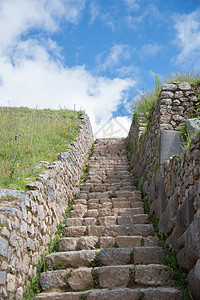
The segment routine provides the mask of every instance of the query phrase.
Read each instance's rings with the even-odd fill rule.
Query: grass
[[[46,168],[48,167],[48,164],[44,163],[37,167],[34,167],[41,161],[52,163],[56,159],[55,154],[57,153],[66,151],[67,145],[75,139],[79,132],[79,127],[81,124],[79,117],[83,112],[70,111],[65,109],[55,110],[46,109],[44,110],[31,109],[23,107],[18,108],[12,107],[0,107],[0,182],[0,188],[21,189],[25,189],[27,181],[26,177],[29,178],[29,182],[35,180],[38,175]]]
[[[165,77],[163,81],[165,83],[172,83],[177,82],[175,83],[187,82],[191,84],[192,85],[199,85],[200,83],[200,74],[186,73],[181,73],[177,72],[172,74],[168,77]]]
[[[168,77],[164,78],[161,82],[158,76],[156,76],[155,82],[155,86],[153,90],[149,92],[145,92],[143,89],[143,93],[138,101],[135,102],[133,108],[134,113],[133,114],[133,122],[136,123],[140,122],[140,118],[144,119],[141,122],[146,123],[146,127],[148,126],[151,116],[154,110],[155,104],[161,90],[162,83],[175,83],[187,82],[194,86],[194,89],[196,93],[200,100],[200,93],[199,89],[195,88],[200,84],[200,75],[198,74],[184,73],[174,73],[176,74],[172,74]],[[196,112],[193,117],[198,116],[200,115],[199,107],[197,105],[197,109]]]

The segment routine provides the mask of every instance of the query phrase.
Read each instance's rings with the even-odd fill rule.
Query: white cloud
[[[192,66],[195,70],[199,71],[200,57],[200,9],[198,9],[187,15],[186,14],[180,15],[175,15],[174,18],[175,25],[174,26],[176,30],[176,38],[175,42],[180,51],[179,55],[176,58],[177,63],[181,65],[184,61],[185,66],[190,67]]]
[[[92,24],[96,18],[100,15],[101,9],[100,11],[100,6],[98,5],[96,1],[91,1],[90,4],[89,8],[90,10],[91,19],[90,20],[90,24]]]
[[[162,46],[157,44],[153,44],[149,43],[150,44],[144,44],[140,52],[139,53],[139,54],[141,58],[152,57],[156,55],[162,48]]]
[[[126,17],[126,21],[129,27],[133,29],[138,31],[141,27],[142,26],[147,26],[147,22],[151,24],[152,23],[156,20],[156,21],[161,20],[163,21],[162,15],[158,9],[157,8],[157,7],[152,4],[144,7],[146,8],[144,9],[143,9],[141,14],[138,16],[133,16],[130,14]]]
[[[4,50],[8,47],[13,45],[13,43],[16,43],[19,38],[22,34],[26,34],[30,29],[37,29],[44,30],[50,32],[54,32],[58,30],[59,24],[59,19],[64,18],[68,22],[77,23],[81,13],[85,6],[85,0],[77,0],[76,3],[74,1],[70,0],[63,1],[59,0],[43,0],[39,1],[25,0],[18,0],[16,5],[16,0],[1,0],[0,5],[0,51]]]
[[[70,0],[63,1],[59,0],[40,0],[36,1],[26,0],[18,0],[18,6],[14,5],[14,0],[7,1],[3,0],[0,4],[0,105],[5,106],[23,106],[43,108],[52,108],[57,109],[60,107],[73,109],[75,104],[77,109],[85,109],[91,119],[92,124],[97,128],[107,119],[112,118],[112,113],[117,107],[124,96],[126,91],[136,83],[129,78],[123,79],[117,78],[111,79],[100,76],[96,77],[83,66],[75,66],[71,68],[67,67],[62,61],[62,49],[58,46],[56,42],[49,37],[45,39],[46,33],[50,34],[60,29],[59,24],[63,19],[74,24],[78,22],[80,16],[85,4],[83,0],[74,1]],[[28,36],[29,30],[40,29],[40,35]]]
[[[130,10],[134,10],[135,11],[139,9],[139,6],[140,0],[124,0],[125,3]]]
[[[122,61],[129,61],[131,58],[134,49],[132,50],[131,51],[130,46],[123,44],[115,44],[111,49],[109,55],[105,58],[103,58],[103,54],[98,55],[97,58],[97,62],[99,69],[103,70],[112,69],[117,66],[121,66],[123,64]]]
[[[108,10],[106,11],[103,10],[101,4],[102,4],[101,1],[95,0],[90,0],[89,9],[90,16],[90,20],[89,24],[92,24],[95,20],[99,20],[100,21],[105,25],[108,27],[110,27],[113,32],[115,29],[115,22],[112,15]]]

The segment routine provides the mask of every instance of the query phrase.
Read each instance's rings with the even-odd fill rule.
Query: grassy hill
[[[65,109],[56,110],[44,109],[46,110],[31,109],[22,107],[18,108],[12,107],[0,107],[0,188],[25,189],[27,181],[34,180],[37,176],[47,164],[40,164],[41,168],[36,166],[41,161],[45,161],[50,163],[56,160],[55,154],[66,150],[68,144],[75,139],[79,132],[81,121],[79,117],[83,112],[70,111]]]

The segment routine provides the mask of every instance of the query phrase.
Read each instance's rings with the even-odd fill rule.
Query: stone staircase
[[[164,264],[165,258],[165,251],[160,247],[152,225],[148,223],[148,215],[144,214],[143,205],[140,192],[134,187],[129,165],[126,155],[125,139],[98,139],[94,147],[93,153],[88,163],[88,178],[82,187],[79,195],[75,201],[69,217],[65,221],[64,237],[58,241],[58,252],[49,255],[44,259],[49,270],[40,274],[40,282],[43,292],[34,299],[72,300],[101,300],[105,299],[114,300],[164,299],[177,300],[182,299],[182,293],[177,289],[173,288],[173,271]]]

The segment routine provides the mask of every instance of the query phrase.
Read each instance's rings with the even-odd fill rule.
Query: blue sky
[[[194,0],[92,0],[0,0],[0,106],[23,106],[56,109],[60,107],[84,109],[90,117],[94,132],[98,136],[125,136],[130,125],[130,108],[135,98],[143,88],[147,91],[153,88],[156,74],[161,78],[175,72],[199,72],[200,66],[200,1]]]

